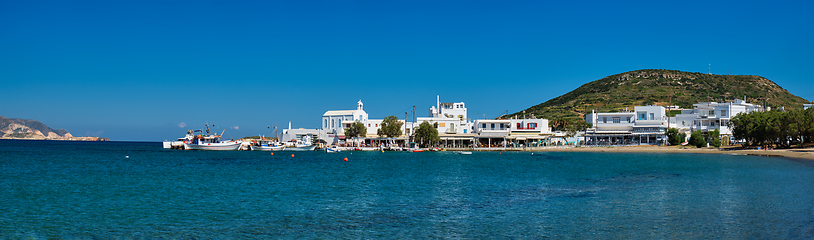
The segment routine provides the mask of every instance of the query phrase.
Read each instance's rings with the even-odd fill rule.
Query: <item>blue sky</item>
[[[186,130],[213,123],[227,138],[267,134],[269,125],[317,128],[324,111],[352,109],[361,98],[371,119],[394,115],[400,118],[415,105],[418,116],[425,116],[439,94],[442,101],[465,101],[471,117],[494,118],[507,111],[515,112],[543,102],[605,76],[640,69],[670,69],[705,73],[710,63],[714,74],[762,75],[806,100],[814,100],[814,26],[814,4],[808,1],[378,1],[152,1],[0,1],[0,116],[38,120],[53,128],[63,128],[78,136],[97,136],[126,141],[159,141],[182,136]]]

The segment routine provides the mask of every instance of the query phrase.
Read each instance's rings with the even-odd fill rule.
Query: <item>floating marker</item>
[[[295,157],[295,155],[293,154],[291,154],[291,157]]]
[[[125,156],[125,158],[129,158],[129,156]]]
[[[348,161],[348,158],[346,157],[345,156],[344,161]]]
[[[275,154],[272,152],[269,154],[273,156]]]

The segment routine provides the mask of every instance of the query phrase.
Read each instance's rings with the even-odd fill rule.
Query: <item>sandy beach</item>
[[[556,148],[536,149],[531,151],[571,152],[643,152],[666,153],[698,153],[721,154],[739,154],[761,156],[784,157],[805,159],[810,160],[814,160],[814,148],[786,149],[763,150],[747,149],[742,149],[738,147],[706,148],[700,148],[681,146],[628,146],[624,147],[589,147],[567,148]]]

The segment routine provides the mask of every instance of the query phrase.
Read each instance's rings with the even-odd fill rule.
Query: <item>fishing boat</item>
[[[454,153],[464,155],[470,155],[473,153],[469,151],[457,151]]]
[[[308,146],[304,146],[286,147],[283,149],[286,151],[314,151],[316,147],[316,145],[312,145]]]
[[[184,141],[184,149],[187,150],[238,150],[242,143],[238,141],[221,142],[221,135],[214,135],[210,133],[209,124],[206,124],[206,135],[194,135],[195,132],[198,132],[202,130],[194,130],[192,138]]]
[[[271,144],[272,145],[267,144],[265,145],[251,145],[250,148],[253,151],[281,151],[285,149],[286,147],[287,146],[281,145],[279,145],[279,146]]]
[[[268,126],[269,129],[273,129],[273,138],[267,139],[263,136],[261,136],[259,141],[252,140],[252,144],[248,148],[253,151],[280,151],[285,150],[286,146],[278,141],[279,137],[277,134],[277,126]]]
[[[340,149],[335,147],[334,148],[328,147],[330,148],[325,148],[325,151],[328,153],[332,153],[341,152],[341,150]]]
[[[163,144],[163,148],[168,149],[183,149],[184,145],[187,141],[191,141],[194,136],[192,130],[188,130],[188,131],[185,136],[186,137],[179,138],[175,141],[164,141]]]
[[[282,150],[289,151],[312,151],[318,146],[313,144],[312,145],[311,138],[307,135],[302,137],[302,139],[293,140],[289,142],[286,143],[286,147]]]

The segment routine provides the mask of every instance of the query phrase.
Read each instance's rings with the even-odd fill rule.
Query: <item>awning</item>
[[[475,137],[484,138],[501,138],[508,137],[508,133],[497,133],[486,132],[482,133]]]

